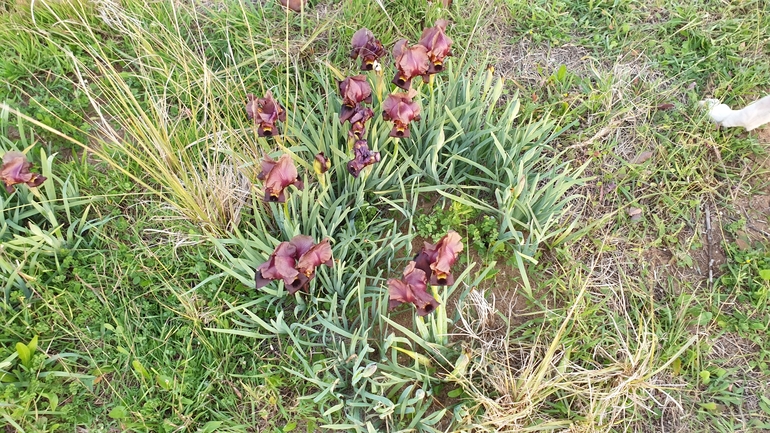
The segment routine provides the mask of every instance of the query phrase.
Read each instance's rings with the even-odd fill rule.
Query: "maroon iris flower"
[[[353,35],[352,42],[352,50],[350,55],[354,59],[361,57],[361,70],[369,71],[373,69],[375,61],[385,55],[386,51],[381,43],[374,36],[371,31],[365,28],[361,28]]]
[[[273,280],[283,280],[287,290],[291,295],[301,289],[306,288],[309,282],[315,275],[316,268],[322,264],[333,266],[332,252],[328,238],[315,245],[311,236],[298,235],[289,242],[281,242],[276,248],[268,260],[256,269],[255,278],[256,287],[260,288],[265,286]]]
[[[256,177],[264,182],[265,194],[264,201],[284,203],[286,199],[285,194],[285,190],[289,185],[293,185],[299,189],[303,189],[303,184],[298,178],[298,173],[291,158],[288,154],[283,154],[277,162],[265,154],[261,162],[262,172]]]
[[[456,232],[451,230],[445,236],[441,238],[436,245],[425,242],[423,250],[415,257],[416,267],[424,271],[433,285],[452,285],[454,281],[450,268],[456,261],[460,252],[464,250],[460,235]]]
[[[411,121],[420,119],[420,106],[411,99],[417,94],[413,88],[408,93],[390,94],[383,103],[383,119],[394,122],[394,126],[390,133],[390,137],[410,137],[409,124]]]
[[[277,126],[275,124],[277,121],[286,122],[286,114],[285,110],[273,97],[271,91],[268,91],[264,98],[257,98],[252,94],[247,95],[246,111],[249,119],[253,119],[255,123],[259,125],[257,134],[261,137],[270,137],[278,134]]]
[[[9,151],[3,155],[2,162],[2,167],[0,167],[0,178],[4,183],[8,193],[13,193],[14,190],[13,185],[25,183],[30,187],[36,187],[42,184],[47,178],[39,174],[30,172],[31,163],[27,161],[26,156],[22,153],[14,151]]]
[[[348,120],[354,115],[356,110],[360,108],[361,103],[372,104],[372,90],[364,75],[357,75],[359,76],[348,77],[339,83],[339,90],[342,97],[343,101],[340,113],[340,122],[343,123]]]
[[[443,20],[437,20],[434,27],[426,28],[423,32],[419,44],[427,49],[427,55],[430,61],[429,68],[426,75],[434,74],[443,70],[443,63],[446,56],[451,56],[451,46],[453,42],[445,33],[446,27],[449,21]]]
[[[393,54],[397,71],[392,83],[404,90],[408,91],[411,87],[412,78],[418,76],[426,74],[430,67],[430,59],[428,56],[428,50],[425,46],[417,44],[407,48],[407,39],[400,39],[393,48]]]
[[[354,149],[354,159],[348,162],[347,167],[350,174],[357,178],[362,170],[366,167],[380,161],[380,153],[370,151],[366,140],[359,140],[354,143],[353,151]]]
[[[418,315],[424,316],[434,311],[440,304],[432,295],[428,293],[427,278],[423,270],[416,268],[415,262],[410,262],[404,271],[402,280],[390,279],[387,281],[389,293],[389,309],[392,309],[403,303],[410,303],[414,304]]]

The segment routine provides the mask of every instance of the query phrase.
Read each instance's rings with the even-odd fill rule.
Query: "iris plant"
[[[355,140],[353,147],[354,157],[347,165],[348,170],[354,177],[358,177],[362,169],[380,160],[380,152],[371,152],[365,139],[366,123],[375,115],[371,109],[362,105],[372,103],[372,90],[365,76],[359,74],[358,76],[348,77],[339,83],[339,91],[343,99],[340,115],[341,124],[350,120],[351,126],[349,133],[350,138]]]
[[[383,119],[394,123],[390,137],[410,137],[410,122],[420,119],[420,106],[414,99],[417,93],[411,86],[413,77],[421,76],[428,83],[430,75],[443,71],[445,58],[451,55],[452,40],[445,33],[448,21],[439,19],[433,27],[424,30],[418,43],[410,46],[405,38],[395,44],[393,52],[397,72],[392,83],[405,91],[389,95],[382,101]],[[434,311],[440,304],[428,290],[430,286],[452,285],[454,281],[451,269],[464,247],[459,234],[451,230],[435,244],[425,242],[423,248],[407,266],[401,279],[387,280],[390,310],[403,303],[414,303],[418,315],[424,316]],[[288,242],[280,242],[267,261],[256,268],[255,284],[257,288],[263,287],[273,280],[281,280],[290,294],[307,287],[319,265],[333,266],[332,251],[328,238],[316,245],[310,236],[297,235]],[[365,167],[380,161],[380,153],[371,151],[366,138],[366,124],[374,115],[373,110],[364,104],[372,104],[372,89],[364,74],[345,78],[337,84],[343,102],[339,115],[340,123],[351,122],[349,136],[353,144],[353,159],[347,163],[348,172],[356,178]],[[261,162],[262,171],[257,178],[264,181],[265,201],[286,202],[285,189],[290,185],[303,187],[291,157],[285,153],[277,161],[265,155]],[[260,136],[278,135],[276,122],[285,121],[286,112],[268,91],[263,99],[250,94],[246,106],[247,115],[259,126],[258,132]],[[370,71],[386,53],[382,45],[367,28],[362,28],[353,35],[351,58],[361,58],[361,70]],[[28,172],[29,165],[21,154],[11,152],[3,158],[2,177],[10,191],[10,185],[25,182],[32,186],[38,186],[45,178]],[[331,168],[330,160],[321,152],[315,155],[313,167],[323,183],[323,174]],[[378,68],[377,77],[382,78]]]

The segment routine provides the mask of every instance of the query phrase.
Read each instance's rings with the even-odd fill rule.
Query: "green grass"
[[[770,425],[767,346],[769,284],[767,153],[757,134],[714,128],[697,108],[697,100],[713,96],[739,107],[768,92],[769,17],[762,2],[580,1],[508,1],[456,3],[448,10],[423,1],[310,3],[305,15],[288,14],[275,2],[71,4],[0,5],[0,150],[23,150],[48,181],[34,191],[23,185],[0,197],[0,283],[4,289],[0,310],[0,418],[17,431],[409,431],[629,431],[664,424],[669,431],[758,431]],[[335,81],[358,71],[346,43],[359,27],[369,27],[389,49],[401,36],[413,41],[438,18],[449,18],[454,56],[431,85],[417,85],[423,120],[412,126],[413,139],[389,139],[390,124],[377,115],[368,126],[368,143],[383,159],[355,180],[347,174],[347,126],[340,126]],[[387,312],[387,278],[397,278],[422,241],[439,239],[449,228],[461,232],[465,248],[456,268],[456,285],[435,290],[443,306],[423,320],[406,307]],[[256,291],[253,273],[279,243],[299,234],[332,239],[335,265],[318,271],[308,293],[290,296],[276,282]],[[302,192],[290,187],[286,205],[264,203],[257,175],[262,152],[291,155],[306,186]],[[282,139],[260,139],[244,111],[245,94],[272,90],[289,112]],[[333,168],[320,179],[312,172],[312,156],[321,150],[331,159]],[[385,93],[393,70],[387,61],[382,79]],[[376,90],[375,114],[384,95]]]

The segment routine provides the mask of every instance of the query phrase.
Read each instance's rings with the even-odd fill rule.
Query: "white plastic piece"
[[[717,124],[724,127],[743,127],[749,131],[770,122],[770,94],[750,104],[744,108],[739,110],[734,110],[717,99],[705,99],[698,104],[705,107],[709,110],[708,114],[712,121]]]

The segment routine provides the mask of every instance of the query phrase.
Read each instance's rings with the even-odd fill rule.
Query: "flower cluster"
[[[447,20],[438,20],[435,26],[424,30],[418,43],[410,46],[405,38],[396,43],[393,52],[397,72],[392,83],[404,91],[387,95],[382,102],[383,119],[394,123],[389,136],[399,138],[410,137],[410,122],[420,119],[420,105],[414,100],[418,92],[412,86],[412,79],[420,75],[425,83],[430,81],[430,76],[443,70],[445,58],[451,55],[452,40],[445,35]],[[419,315],[424,316],[435,310],[440,304],[429,292],[430,285],[450,285],[455,282],[451,269],[463,247],[460,235],[451,230],[437,244],[425,243],[423,248],[407,266],[401,279],[388,279],[389,309],[404,303],[414,304]],[[332,254],[329,238],[315,245],[311,236],[297,235],[288,242],[280,242],[267,261],[257,267],[255,278],[256,288],[263,287],[273,280],[282,280],[288,292],[292,294],[306,287],[320,264],[333,265]],[[367,123],[374,117],[374,111],[366,104],[373,104],[372,88],[365,75],[349,76],[337,84],[342,102],[339,115],[341,124],[350,123],[348,137],[352,143],[353,157],[347,164],[347,171],[357,178],[364,168],[380,161],[380,153],[370,150],[366,134]],[[303,185],[290,155],[284,154],[277,161],[265,155],[261,161],[261,173],[257,176],[264,184],[264,201],[286,202],[286,187],[293,185],[302,190]],[[247,94],[246,113],[258,126],[258,133],[262,138],[279,135],[277,122],[286,121],[286,111],[268,91],[263,99]],[[361,70],[367,71],[376,70],[377,96],[381,97],[381,72],[376,62],[387,54],[383,46],[368,29],[362,28],[353,35],[351,55],[353,59],[361,59]],[[325,178],[320,176],[331,168],[331,162],[322,151],[314,156],[312,165],[322,184]]]
[[[417,76],[422,76],[424,81],[428,82],[429,76],[443,70],[444,57],[451,56],[451,50],[452,40],[445,33],[448,22],[444,20],[437,20],[435,26],[424,30],[418,43],[409,48],[407,39],[400,39],[394,46],[393,54],[397,71],[392,83],[405,91],[409,91],[412,79]]]
[[[428,291],[428,284],[441,286],[454,284],[454,280],[450,268],[456,261],[459,254],[463,250],[463,246],[460,235],[456,232],[450,230],[436,245],[425,242],[424,247],[414,260],[409,262],[404,272],[401,280],[389,279],[387,283],[389,292],[389,308],[392,309],[403,303],[411,303],[415,305],[418,315],[424,316],[435,310],[439,304]]]
[[[273,280],[283,280],[285,288],[291,295],[307,287],[310,281],[315,275],[316,268],[323,264],[332,267],[333,263],[332,252],[329,239],[325,239],[316,245],[311,236],[297,235],[288,242],[281,242],[270,256],[269,260],[257,267],[255,275],[256,288],[264,287]]]
[[[373,116],[373,110],[362,104],[372,104],[372,89],[364,75],[348,77],[339,83],[339,90],[343,100],[340,115],[340,121],[344,124],[347,120],[352,124],[349,133],[350,138],[355,140],[353,147],[354,157],[347,165],[349,173],[355,177],[359,175],[362,169],[380,160],[380,153],[370,151],[365,136],[366,124]]]
[[[42,184],[47,178],[39,174],[30,172],[31,163],[27,161],[26,156],[22,153],[14,151],[9,151],[3,155],[2,162],[2,167],[0,167],[0,180],[2,180],[8,193],[12,193],[14,190],[13,185],[25,183],[30,187],[36,187]]]
[[[343,99],[342,106],[340,112],[340,122],[343,124],[348,121],[351,123],[351,129],[348,134],[353,138],[359,140],[363,139],[365,134],[365,123],[373,117],[373,111],[362,104],[372,104],[372,90],[364,75],[357,76],[349,77],[338,83],[339,91]]]
[[[413,77],[422,76],[424,82],[428,82],[431,75],[443,70],[444,59],[451,54],[452,41],[445,33],[448,22],[444,20],[438,20],[435,26],[424,30],[418,44],[410,46],[405,38],[400,40],[394,45],[393,54],[397,71],[391,83],[406,92],[389,94],[383,103],[383,118],[394,123],[390,136],[401,138],[410,136],[409,125],[412,121],[420,119],[420,106],[412,100],[416,95],[416,91],[411,87]]]

